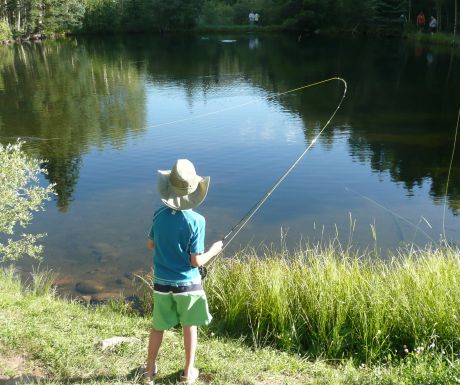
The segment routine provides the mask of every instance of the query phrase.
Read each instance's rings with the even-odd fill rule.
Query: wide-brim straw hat
[[[208,191],[210,181],[210,177],[202,177],[196,174],[194,165],[188,159],[180,159],[176,161],[172,170],[158,170],[158,189],[163,203],[170,208],[178,210],[187,210],[199,206],[204,200]]]

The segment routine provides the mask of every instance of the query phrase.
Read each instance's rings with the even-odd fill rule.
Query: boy
[[[163,337],[163,331],[181,323],[183,328],[185,355],[185,366],[180,378],[181,383],[191,384],[198,378],[199,372],[194,366],[195,355],[197,344],[197,326],[206,325],[211,321],[206,297],[202,287],[198,267],[205,264],[222,250],[222,241],[215,242],[208,251],[204,253],[205,218],[191,209],[202,203],[206,196],[211,178],[198,176],[192,163],[185,159],[178,159],[171,170],[158,172],[158,189],[164,205],[155,212],[148,242],[148,248],[154,251],[154,300],[153,323],[149,340],[147,363],[144,375],[144,384],[153,384],[155,375],[157,371],[156,360]]]

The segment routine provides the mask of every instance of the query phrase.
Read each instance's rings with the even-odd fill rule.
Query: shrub
[[[203,7],[203,20],[204,24],[211,25],[227,25],[232,24],[234,12],[231,6],[222,2],[206,1]]]
[[[32,213],[42,210],[44,201],[49,200],[53,185],[42,187],[39,183],[39,174],[45,172],[40,166],[40,162],[26,155],[21,149],[22,143],[18,141],[16,144],[0,145],[0,262],[12,261],[17,260],[26,255],[39,260],[42,246],[37,244],[38,240],[47,234],[23,234],[17,236],[18,229],[27,227],[33,217]]]
[[[8,40],[12,38],[12,33],[9,25],[6,21],[2,20],[0,20],[0,41],[3,41]]]

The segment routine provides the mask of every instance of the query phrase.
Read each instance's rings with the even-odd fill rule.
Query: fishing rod
[[[325,124],[321,129],[317,135],[313,138],[308,146],[278,179],[275,183],[249,211],[243,216],[239,222],[235,224],[221,240],[226,242],[221,251],[207,264],[209,268],[212,264],[238,234],[242,229],[262,206],[270,196],[302,159],[313,146],[333,119],[340,108],[346,96],[348,86],[346,81],[339,77],[334,77],[325,80],[310,84],[279,94],[280,95],[318,85],[333,81],[339,81],[343,83],[344,87],[343,94],[337,106]],[[202,266],[199,269],[203,279],[207,274],[208,267]]]
[[[447,180],[445,193],[444,198],[444,203],[442,221],[442,225],[444,241],[447,243],[446,233],[445,228],[445,221],[447,202],[449,184],[453,162],[455,154],[457,138],[458,128],[459,128],[460,116],[460,108],[459,108],[456,127],[454,137],[452,153],[450,161]]]

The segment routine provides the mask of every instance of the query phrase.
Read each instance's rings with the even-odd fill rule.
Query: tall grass
[[[56,287],[54,283],[59,275],[51,269],[47,268],[42,268],[39,266],[37,267],[33,267],[31,274],[30,272],[31,281],[27,287],[27,288],[32,294],[37,296],[52,295],[52,296],[56,294]]]
[[[54,296],[56,293],[56,287],[54,283],[58,276],[58,274],[51,269],[39,267],[33,267],[29,276],[24,277],[24,284],[23,284],[20,271],[15,265],[5,266],[0,266],[0,279],[2,286],[0,289],[7,291],[18,292],[22,292],[36,296]]]
[[[253,252],[233,258],[216,261],[205,283],[212,314],[218,327],[233,335],[243,335],[257,345],[273,345],[286,350],[307,353],[313,356],[333,359],[348,357],[364,362],[386,361],[390,356],[413,354],[425,350],[458,350],[460,343],[460,252],[455,248],[429,248],[421,250],[401,250],[388,260],[375,259],[374,253],[361,255],[348,249],[344,250],[335,245],[325,247],[309,246],[292,254],[267,253],[262,258]]]

